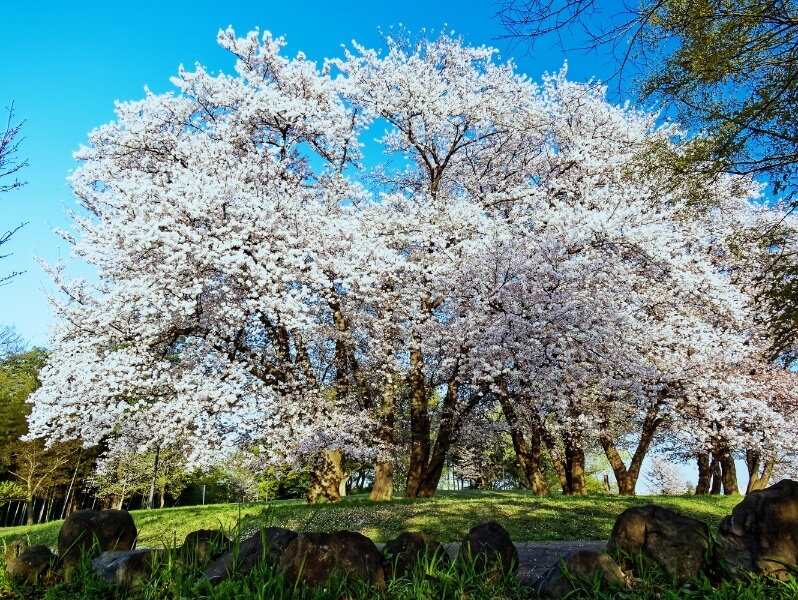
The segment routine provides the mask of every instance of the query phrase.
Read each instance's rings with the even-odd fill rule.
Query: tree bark
[[[29,493],[26,498],[25,506],[26,514],[26,525],[31,526],[35,524],[34,514],[35,506],[35,498]]]
[[[530,488],[535,495],[550,495],[550,491],[544,480],[540,466],[542,445],[540,429],[533,425],[530,438],[531,446],[525,438],[518,417],[507,389],[506,381],[502,379],[500,386],[499,400],[506,420],[510,430],[511,437],[518,462],[528,481]]]
[[[586,495],[585,476],[585,457],[584,448],[569,436],[565,436],[565,453],[566,475],[569,491],[568,495]]]
[[[395,390],[394,375],[391,374],[383,392],[382,402],[380,411],[378,436],[382,446],[383,455],[376,460],[374,470],[374,482],[370,496],[371,501],[386,501],[392,499],[393,489],[393,461],[391,457],[393,450],[395,422]]]
[[[771,459],[765,459],[763,466],[761,452],[754,450],[746,450],[746,464],[749,476],[749,481],[745,493],[747,494],[754,491],[763,489],[767,487],[775,465],[775,461]]]
[[[412,336],[412,346],[410,352],[410,367],[407,379],[410,403],[411,445],[405,492],[405,498],[412,498],[419,497],[424,472],[430,453],[430,423],[424,373],[424,358],[420,347],[421,341],[418,333],[414,332]]]
[[[736,465],[727,447],[720,453],[719,462],[721,469],[721,478],[724,495],[739,495],[739,489],[736,471]]]
[[[393,487],[393,461],[389,459],[387,460],[377,460],[375,464],[374,482],[370,496],[370,500],[375,501],[386,501],[392,499]]]
[[[414,412],[411,393],[411,436],[419,436],[412,448],[405,492],[405,498],[426,498],[434,495],[443,472],[447,455],[456,438],[464,419],[477,403],[479,397],[475,394],[459,413],[456,411],[460,388],[457,380],[458,366],[456,365],[447,385],[447,391],[442,404],[440,422],[435,438],[434,446],[430,444],[430,424],[426,396],[415,412],[419,421],[414,428],[413,418]],[[424,440],[419,439],[423,434]],[[411,352],[411,366],[413,361]]]
[[[712,475],[712,471],[710,467],[710,460],[709,453],[703,452],[698,454],[697,458],[698,474],[698,478],[695,490],[695,495],[705,495],[709,493]]]
[[[323,450],[319,454],[315,468],[311,472],[307,499],[309,503],[325,502],[336,502],[340,501],[339,486],[344,475],[341,466],[342,454],[340,450]]]

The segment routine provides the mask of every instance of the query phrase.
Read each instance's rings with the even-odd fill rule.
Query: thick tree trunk
[[[631,496],[635,495],[636,484],[638,480],[644,459],[649,449],[655,433],[662,421],[658,416],[660,403],[657,403],[647,411],[641,430],[641,436],[628,468],[624,463],[609,432],[603,431],[600,436],[601,443],[617,481],[620,496]]]
[[[736,471],[736,467],[733,459],[728,449],[724,449],[719,456],[719,462],[721,469],[721,478],[724,495],[735,495],[739,494],[739,489]]]
[[[393,487],[393,461],[389,459],[387,460],[380,460],[376,461],[374,471],[374,482],[370,496],[370,499],[374,501],[386,501],[392,499]]]
[[[459,384],[457,380],[457,366],[449,381],[441,408],[440,422],[433,447],[429,441],[430,429],[426,398],[423,403],[423,415],[420,410],[416,412],[420,422],[415,430],[413,424],[412,391],[411,395],[411,435],[426,436],[426,440],[419,439],[415,447],[418,451],[414,453],[411,446],[411,458],[405,493],[405,498],[418,498],[433,497],[443,472],[447,455],[465,418],[477,403],[479,396],[474,395],[470,402],[458,412],[456,411],[459,394]]]
[[[344,476],[341,466],[342,454],[340,450],[322,450],[319,455],[315,468],[311,472],[307,499],[309,503],[325,502],[336,502],[340,501],[339,485]]]
[[[374,482],[370,496],[371,501],[384,501],[392,499],[393,489],[393,461],[391,457],[393,451],[395,420],[395,386],[392,374],[390,380],[386,382],[380,409],[380,422],[378,434],[382,447],[383,456],[377,459],[374,469]]]
[[[586,495],[585,474],[585,456],[584,449],[570,437],[566,436],[565,443],[565,456],[567,484],[570,491],[567,495]]]
[[[533,425],[529,444],[525,438],[513,403],[507,390],[506,382],[502,379],[499,397],[502,410],[509,427],[512,441],[518,462],[528,481],[531,491],[537,495],[550,495],[550,491],[544,480],[540,466],[542,445],[540,429]]]
[[[424,373],[424,359],[420,347],[421,343],[419,334],[414,333],[410,353],[410,367],[407,378],[410,406],[411,436],[411,446],[405,492],[405,498],[411,498],[420,497],[420,492],[425,469],[430,453],[430,423]]]
[[[698,476],[697,483],[695,489],[695,495],[705,495],[709,493],[712,475],[712,471],[710,467],[710,458],[709,453],[703,452],[698,454],[697,458]]]
[[[754,450],[746,450],[746,464],[749,476],[749,481],[746,490],[746,494],[758,490],[766,488],[769,482],[776,461],[769,459],[765,459],[763,466],[761,452]]]

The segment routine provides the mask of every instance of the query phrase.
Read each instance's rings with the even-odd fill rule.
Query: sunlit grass
[[[607,539],[616,518],[626,508],[653,502],[704,521],[713,529],[741,498],[737,497],[709,496],[689,496],[621,497],[610,495],[597,495],[575,498],[558,495],[538,497],[524,491],[481,492],[468,490],[460,492],[443,492],[430,499],[408,500],[398,497],[386,503],[369,502],[367,495],[350,496],[338,504],[310,505],[298,500],[261,503],[212,505],[131,511],[139,532],[138,546],[161,546],[179,544],[190,531],[216,528],[248,534],[267,524],[303,531],[329,531],[345,529],[358,531],[378,542],[387,541],[408,530],[421,530],[444,542],[461,540],[472,526],[491,520],[499,521],[516,541],[535,541],[581,539]],[[61,521],[41,525],[0,529],[0,538],[9,541],[20,538],[54,547]]]

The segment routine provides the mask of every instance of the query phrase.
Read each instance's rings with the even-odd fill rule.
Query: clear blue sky
[[[507,42],[495,39],[504,32],[494,15],[498,7],[493,1],[454,1],[410,0],[388,3],[360,1],[251,2],[159,1],[115,2],[84,0],[78,2],[18,0],[4,3],[0,36],[0,108],[14,102],[18,119],[25,119],[19,158],[28,158],[30,166],[19,174],[30,183],[20,190],[0,195],[0,233],[24,222],[29,223],[0,249],[0,253],[13,252],[13,256],[0,260],[0,273],[27,271],[0,289],[0,324],[14,325],[31,345],[47,346],[51,316],[43,291],[53,288],[34,260],[36,255],[50,262],[69,255],[70,247],[51,231],[53,227],[70,227],[64,210],[76,206],[65,180],[73,165],[72,152],[85,142],[88,131],[113,119],[114,101],[141,99],[145,85],[157,93],[171,90],[170,80],[181,63],[190,69],[197,61],[212,70],[232,72],[233,58],[215,44],[217,31],[231,24],[240,35],[255,28],[286,36],[288,55],[301,51],[319,63],[326,57],[341,56],[341,46],[354,39],[368,46],[379,46],[379,30],[400,24],[417,33],[421,28],[453,30],[475,45],[491,44],[508,56]],[[566,57],[559,49],[540,43],[531,57],[523,46],[510,51],[520,70],[537,79],[545,71],[558,70]],[[573,52],[569,59],[569,77],[580,80],[605,76],[609,71],[605,60]]]

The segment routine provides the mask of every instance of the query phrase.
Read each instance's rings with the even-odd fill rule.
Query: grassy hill
[[[173,546],[181,544],[187,532],[199,529],[218,529],[247,535],[265,525],[282,526],[301,531],[328,531],[344,529],[358,531],[378,542],[387,541],[408,530],[425,531],[441,541],[459,541],[474,525],[490,520],[498,521],[507,529],[514,541],[607,539],[617,516],[631,506],[655,503],[704,521],[714,529],[739,501],[741,497],[703,496],[651,496],[623,497],[608,495],[593,495],[585,497],[566,497],[557,495],[542,499],[524,491],[470,491],[440,492],[432,499],[408,500],[398,497],[389,502],[371,503],[366,496],[349,496],[339,504],[309,505],[301,501],[277,501],[265,503],[211,505],[131,511],[139,532],[138,546]],[[22,538],[34,543],[56,547],[61,520],[29,527],[0,528],[0,539],[6,542]]]

